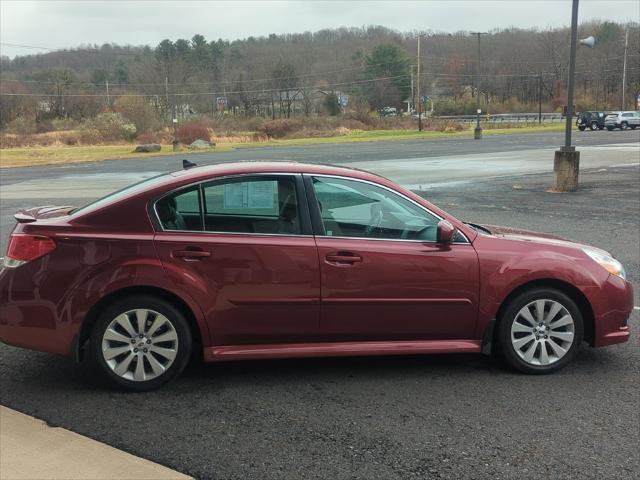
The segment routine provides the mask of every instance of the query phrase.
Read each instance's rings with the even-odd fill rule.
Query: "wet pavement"
[[[479,355],[453,355],[293,360],[191,365],[180,379],[158,391],[142,394],[125,394],[107,390],[95,380],[91,371],[63,358],[0,345],[0,403],[199,478],[241,479],[302,478],[373,478],[622,479],[637,478],[640,467],[640,417],[637,406],[640,402],[640,313],[636,311],[631,318],[632,337],[629,343],[602,349],[581,348],[574,363],[554,375],[528,376],[511,372],[495,359]],[[623,262],[634,285],[636,302],[640,299],[640,171],[636,150],[611,159],[611,164],[582,170],[580,191],[572,194],[546,193],[553,174],[517,171],[516,175],[466,179],[463,188],[453,183],[465,172],[453,171],[420,194],[461,219],[544,231],[609,250]],[[2,200],[2,224],[21,199]],[[37,198],[40,203],[67,203],[64,198]],[[468,166],[471,171],[486,158]],[[98,188],[93,182],[83,188]]]

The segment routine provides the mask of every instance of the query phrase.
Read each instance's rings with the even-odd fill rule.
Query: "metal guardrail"
[[[509,114],[498,114],[480,115],[480,121],[483,122],[499,123],[503,122],[508,123],[533,123],[539,121],[539,113],[511,113]],[[434,116],[433,118],[444,120],[452,120],[462,122],[467,122],[471,123],[476,121],[476,115],[455,115],[451,116]],[[541,117],[541,121],[547,123],[564,121],[564,118],[561,113],[542,113]]]

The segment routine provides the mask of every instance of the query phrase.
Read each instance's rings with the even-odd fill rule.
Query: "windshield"
[[[94,211],[106,205],[117,201],[130,195],[141,191],[152,185],[159,183],[169,175],[164,173],[162,174],[156,175],[133,184],[111,193],[84,206],[74,210],[69,214],[74,215],[78,213],[86,213],[89,211]]]

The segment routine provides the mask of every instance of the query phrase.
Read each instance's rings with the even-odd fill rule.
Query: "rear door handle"
[[[344,252],[339,252],[336,254],[327,254],[324,259],[329,263],[341,265],[352,265],[356,263],[362,262],[362,257],[356,254]]]
[[[204,258],[210,257],[211,253],[207,251],[201,250],[190,250],[175,250],[171,252],[172,257],[177,258],[182,258],[186,260],[198,260]]]

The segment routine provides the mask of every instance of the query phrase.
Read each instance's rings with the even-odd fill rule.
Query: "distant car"
[[[393,117],[397,116],[397,109],[394,107],[385,107],[381,109],[380,110],[380,115],[384,117]]]
[[[621,130],[634,129],[640,125],[640,112],[632,111],[626,111],[622,112],[615,112],[606,116],[605,121],[605,126],[607,130],[611,131],[616,128],[620,128]]]
[[[598,129],[601,130],[605,128],[605,121],[606,113],[599,111],[585,111],[587,112],[582,112],[577,115],[576,122],[577,128],[581,131],[588,129],[594,131]]]
[[[150,178],[81,208],[42,206],[18,212],[0,277],[0,342],[91,361],[96,371],[118,388],[141,391],[155,388],[178,375],[194,353],[209,361],[333,356],[501,352],[511,366],[525,373],[550,373],[563,367],[574,357],[583,339],[596,348],[628,341],[630,334],[628,320],[633,308],[633,292],[622,265],[604,250],[530,231],[462,222],[410,191],[382,177],[359,170],[327,166],[290,163],[243,162],[190,168]]]

